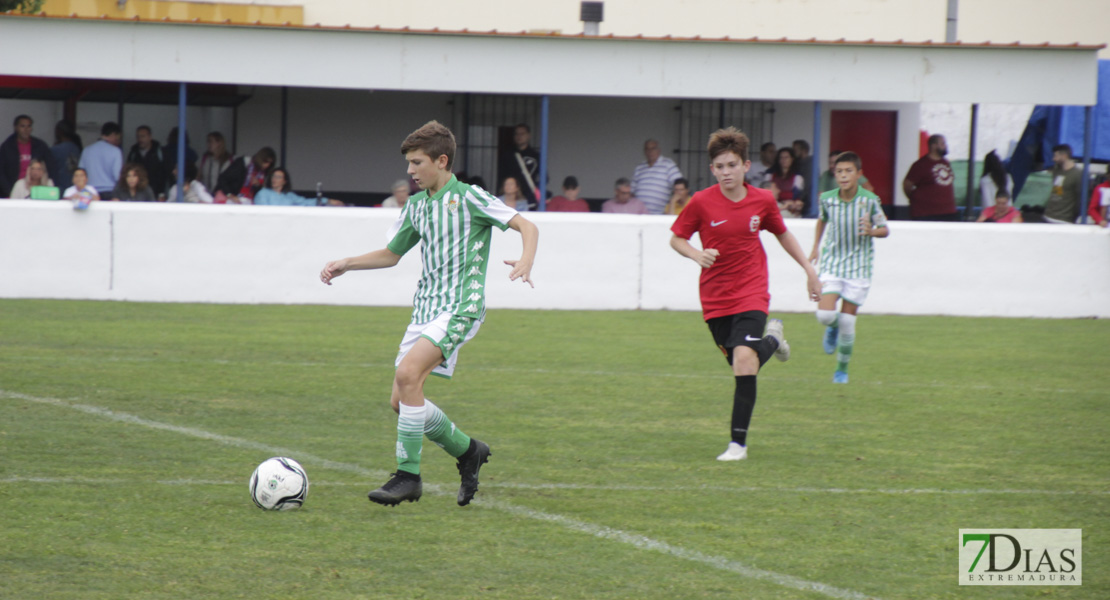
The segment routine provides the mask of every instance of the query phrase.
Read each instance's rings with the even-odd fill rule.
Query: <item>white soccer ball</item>
[[[267,510],[289,510],[299,508],[306,499],[309,487],[309,483],[305,470],[297,461],[284,457],[274,457],[263,462],[255,470],[250,479],[249,488],[252,500],[258,507]]]

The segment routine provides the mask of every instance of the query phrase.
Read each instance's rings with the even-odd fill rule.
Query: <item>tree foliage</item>
[[[36,13],[40,11],[45,0],[0,0],[0,12],[17,11],[27,14]]]

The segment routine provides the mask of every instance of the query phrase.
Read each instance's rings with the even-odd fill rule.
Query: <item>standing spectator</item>
[[[835,169],[836,158],[843,152],[839,150],[832,150],[829,156],[829,169],[821,174],[819,181],[818,191],[820,195],[826,192],[839,189],[839,185],[833,173]],[[870,192],[875,193],[873,186],[865,176],[861,174],[858,180],[858,185]]]
[[[152,202],[156,200],[155,195],[150,186],[148,176],[142,164],[136,163],[126,163],[123,169],[123,175],[112,192],[111,199],[117,201],[133,201]]]
[[[776,200],[784,218],[800,218],[804,213],[806,206],[802,193],[805,184],[804,177],[797,172],[797,163],[793,149],[783,147],[778,152],[776,163],[770,172],[770,179],[771,191]]]
[[[669,215],[679,215],[690,199],[689,188],[689,184],[687,180],[683,178],[679,178],[674,183],[671,196],[664,210],[664,214]]]
[[[1010,203],[1010,195],[1008,191],[1004,189],[998,189],[995,195],[995,203],[988,207],[982,210],[976,222],[1011,223],[1022,223],[1023,221],[1020,211],[1013,207]]]
[[[579,197],[580,191],[580,186],[576,176],[569,176],[564,179],[562,186],[562,195],[553,198],[545,204],[547,212],[591,212],[587,202]]]
[[[980,190],[983,210],[995,205],[998,192],[1005,192],[1009,200],[1014,187],[1012,178],[1005,168],[997,153],[993,150],[984,157],[984,173],[980,180]]]
[[[32,159],[39,159],[45,161],[48,166],[51,155],[49,146],[42,140],[32,136],[33,124],[32,118],[27,115],[18,115],[13,122],[13,133],[0,146],[0,198],[8,198],[17,181],[25,177]]]
[[[674,182],[683,175],[673,160],[662,156],[659,144],[655,139],[648,139],[644,144],[643,151],[646,160],[635,167],[631,184],[631,193],[645,204],[649,214],[662,214],[669,199]]]
[[[776,145],[772,142],[766,142],[761,146],[760,153],[760,163],[755,165],[747,173],[745,178],[747,183],[755,187],[769,188],[769,171],[773,168],[777,154],[777,150]]]
[[[402,179],[394,182],[391,188],[391,196],[387,198],[382,202],[381,206],[388,208],[400,208],[404,206],[410,195],[410,187],[408,181]]]
[[[166,188],[166,181],[163,158],[163,152],[159,143],[153,139],[151,127],[141,124],[136,130],[136,143],[131,147],[126,162],[143,166],[149,187],[155,195],[165,194]]]
[[[811,204],[810,199],[810,193],[812,185],[813,158],[810,145],[806,140],[798,139],[793,142],[792,146],[795,153],[796,161],[796,169],[797,173],[803,176],[804,183],[800,197],[803,201],[806,209],[803,215],[812,216],[808,214],[808,208]]]
[[[102,196],[110,194],[114,189],[122,171],[123,161],[123,156],[119,146],[121,142],[121,129],[119,125],[113,122],[107,122],[102,126],[100,139],[86,148],[82,153],[79,165],[87,174],[89,184]]]
[[[37,186],[41,186],[54,187],[54,183],[49,177],[45,160],[37,159],[32,159],[26,173],[25,177],[16,182],[10,194],[10,199],[24,199],[31,198],[31,189]]]
[[[203,184],[196,180],[198,172],[197,166],[193,163],[186,163],[185,167],[183,202],[190,203],[197,203],[210,204],[214,202],[212,194],[207,190]],[[177,185],[175,182],[170,188],[168,192],[168,200],[171,202],[177,202]],[[173,179],[176,183],[177,177],[177,171],[176,167],[172,170]]]
[[[1082,171],[1073,160],[1072,149],[1066,143],[1053,147],[1053,157],[1054,167],[1051,171],[1053,184],[1049,197],[1045,205],[1044,217],[1046,222],[1060,224],[1071,224],[1075,223],[1080,211],[1080,197],[1082,178]]]
[[[255,193],[263,187],[269,173],[276,161],[276,154],[272,148],[263,147],[252,157],[243,157],[235,159],[232,163],[218,178],[216,189],[217,202],[221,202],[220,198],[221,194],[225,197],[227,203],[242,204],[252,204]]]
[[[209,190],[215,189],[220,175],[231,165],[235,157],[229,152],[224,136],[219,131],[212,131],[207,136],[207,150],[201,158],[199,165],[199,181]]]
[[[601,213],[627,214],[648,214],[646,205],[641,201],[633,196],[631,189],[631,183],[628,178],[622,177],[615,181],[615,194],[613,198],[603,203]]]
[[[284,168],[280,167],[272,170],[267,178],[265,187],[254,196],[254,205],[293,206],[316,206],[316,198],[306,198],[296,194],[292,190],[291,178]]]
[[[166,144],[163,148],[163,171],[166,173],[173,173],[177,165],[178,136],[179,132],[177,126],[171,129],[167,139]],[[195,164],[198,160],[198,155],[191,147],[187,131],[185,137],[185,164],[191,163]],[[171,202],[176,200],[170,197]],[[167,182],[168,185],[177,181],[172,182]]]
[[[949,162],[944,158],[948,152],[945,137],[936,133],[928,138],[928,153],[920,158],[912,165],[903,181],[903,189],[910,202],[910,215],[913,220],[934,221],[958,221],[959,217],[955,204],[954,175]]]
[[[538,205],[538,194],[540,153],[530,145],[531,137],[530,127],[526,124],[521,123],[515,126],[513,138],[514,148],[501,156],[499,168],[499,180],[503,181],[508,177],[514,177],[517,181],[528,201],[530,210],[535,210]]]
[[[57,122],[55,128],[55,141],[50,150],[53,167],[53,178],[59,188],[65,189],[72,185],[72,174],[78,167],[83,147],[82,139],[76,132],[76,128],[71,121],[64,119]]]
[[[1098,184],[1094,189],[1091,196],[1088,209],[1088,214],[1092,223],[1104,228],[1110,226],[1110,178]]]
[[[506,206],[513,208],[519,212],[524,212],[529,210],[529,201],[522,191],[519,183],[515,177],[509,176],[502,183],[499,198]]]

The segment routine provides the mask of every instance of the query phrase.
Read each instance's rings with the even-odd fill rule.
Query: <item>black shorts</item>
[[[707,323],[715,342],[724,354],[730,365],[732,364],[732,349],[738,346],[746,346],[756,350],[762,341],[768,315],[762,311],[754,310],[736,314],[708,319]]]

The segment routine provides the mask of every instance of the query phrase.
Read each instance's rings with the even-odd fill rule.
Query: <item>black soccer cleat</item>
[[[420,476],[401,471],[391,474],[391,479],[381,487],[368,493],[368,499],[373,502],[392,507],[404,501],[414,502],[419,500],[422,495],[422,482]]]
[[[488,445],[472,437],[470,447],[465,454],[458,459],[457,468],[461,477],[461,483],[457,499],[458,506],[464,506],[468,505],[476,493],[479,487],[478,476],[481,466],[487,462],[491,452]]]

